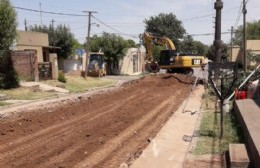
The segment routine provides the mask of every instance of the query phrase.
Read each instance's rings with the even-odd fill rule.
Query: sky
[[[54,22],[54,26],[62,24],[69,26],[76,39],[83,43],[86,39],[88,27],[88,15],[82,11],[94,11],[98,13],[92,13],[95,18],[91,17],[91,36],[95,34],[100,36],[103,32],[116,33],[126,39],[131,39],[138,43],[139,41],[139,34],[143,33],[145,29],[144,19],[148,19],[152,16],[156,16],[160,13],[172,13],[181,21],[187,33],[192,35],[194,39],[208,45],[212,44],[214,40],[214,16],[215,18],[214,0],[91,0],[10,0],[15,9],[17,13],[18,27],[19,30],[24,30],[24,20],[26,19],[28,27],[29,26],[37,24],[50,25],[53,18]],[[222,33],[230,32],[232,25],[235,29],[243,23],[243,15],[241,15],[241,8],[242,0],[222,0],[224,4],[222,11]],[[246,0],[247,4],[247,15],[246,20],[251,22],[253,21],[260,20],[260,12],[256,12],[260,10],[260,0]],[[222,40],[226,43],[230,41],[231,33],[222,34]],[[82,16],[74,16],[60,15],[44,13],[46,11],[67,14],[84,15]],[[43,13],[24,10],[26,9],[32,9],[38,11],[44,11]],[[24,9],[17,9],[19,8],[26,8]]]

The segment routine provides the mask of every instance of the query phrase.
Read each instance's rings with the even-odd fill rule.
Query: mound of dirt
[[[194,79],[183,75],[175,74],[163,74],[159,75],[151,75],[139,80],[132,81],[116,89],[96,94],[78,97],[77,101],[73,100],[60,102],[54,106],[51,103],[25,113],[19,113],[0,120],[0,166],[5,167],[65,167],[118,167],[122,163],[130,164],[132,160],[139,156],[151,140],[181,104],[188,95]]]

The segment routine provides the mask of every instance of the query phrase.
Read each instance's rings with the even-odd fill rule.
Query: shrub
[[[19,87],[19,78],[13,66],[13,63],[11,58],[10,53],[9,51],[0,51],[0,61],[1,59],[0,66],[0,89],[7,89]]]
[[[58,81],[63,82],[61,83],[66,83],[67,79],[66,80],[65,76],[63,72],[60,72],[58,77]]]

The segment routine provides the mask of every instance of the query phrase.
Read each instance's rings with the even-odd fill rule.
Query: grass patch
[[[115,84],[115,80],[108,79],[104,78],[97,78],[89,77],[85,78],[78,76],[74,76],[66,75],[67,82],[66,83],[62,83],[58,81],[51,80],[43,81],[43,83],[57,87],[61,87],[66,89],[70,91],[68,92],[81,92],[86,91],[93,88],[97,87],[101,87],[108,86],[112,84]]]
[[[233,113],[228,113],[224,114],[223,119],[223,135],[222,139],[218,138],[220,137],[220,129],[221,131],[220,122],[220,112],[218,111],[213,110],[209,110],[207,111],[202,113],[202,118],[200,126],[198,133],[199,136],[196,147],[193,153],[196,155],[211,154],[220,154],[228,150],[228,147],[230,143],[241,143],[243,140],[241,133],[241,131],[239,125],[237,124],[233,115]],[[214,107],[214,100],[215,99],[212,98],[208,99],[209,106]],[[202,107],[204,105],[205,105],[203,101]]]
[[[4,94],[9,98],[7,99],[24,100],[32,100],[39,99],[43,98],[52,97],[56,95],[56,93],[48,92],[36,91],[29,88],[20,87],[18,88],[6,90],[0,90],[0,94]]]
[[[0,101],[0,106],[4,106],[11,105],[11,103],[4,102]]]
[[[53,80],[41,81],[42,83],[57,87],[65,88],[71,92],[82,92],[97,87],[101,87],[108,86],[115,83],[115,80],[108,79],[104,78],[94,78],[90,77],[86,78],[86,79],[79,76],[72,76],[68,75],[66,76],[67,82],[63,83],[56,80]],[[38,89],[20,87],[18,88],[6,90],[0,90],[0,94],[6,95],[7,99],[24,100],[31,100],[40,99],[57,96],[57,92],[45,92]],[[7,104],[1,103],[0,107]]]

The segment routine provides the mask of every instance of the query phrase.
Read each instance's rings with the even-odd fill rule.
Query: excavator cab
[[[176,59],[177,55],[178,57],[178,52],[177,54],[176,50],[162,50],[159,58],[159,66],[162,65],[170,65],[175,63]]]

